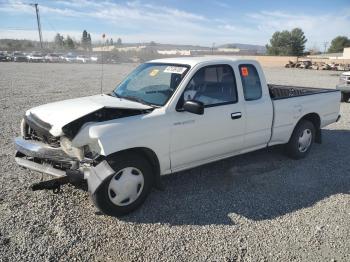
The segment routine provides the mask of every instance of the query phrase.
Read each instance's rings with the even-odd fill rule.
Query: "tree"
[[[156,42],[152,41],[149,43],[149,46],[156,46]]]
[[[343,52],[343,49],[346,47],[350,47],[350,39],[348,37],[344,36],[337,36],[337,37],[333,39],[330,46],[328,50],[329,53],[334,53]]]
[[[291,31],[283,30],[285,31],[279,31],[275,32],[270,40],[270,45],[266,45],[267,50],[268,54],[273,55],[288,55],[299,56],[303,54],[305,48],[305,44],[307,40],[305,36],[303,31],[299,28],[295,28]]]
[[[118,46],[122,45],[122,39],[120,38],[117,39],[117,44]]]
[[[57,33],[54,39],[54,43],[56,48],[63,48],[64,42],[64,37],[62,36],[58,33]]]
[[[90,33],[88,33],[87,36],[87,48],[90,52],[92,49],[92,42]]]
[[[68,35],[65,41],[64,40],[64,44],[66,48],[71,50],[74,49],[75,49],[75,45],[74,42],[70,36]]]
[[[307,40],[305,36],[303,31],[299,28],[294,28],[290,33],[291,40],[290,41],[290,47],[291,55],[298,56],[299,56],[303,55],[305,47],[305,42],[306,44]]]
[[[82,34],[81,42],[81,46],[86,50],[88,47],[88,34],[86,30],[84,30]]]
[[[278,31],[273,34],[271,39],[270,40],[270,45],[266,45],[267,50],[268,54],[273,55],[288,55],[288,54],[290,51],[289,46],[290,34],[287,30],[280,32]]]

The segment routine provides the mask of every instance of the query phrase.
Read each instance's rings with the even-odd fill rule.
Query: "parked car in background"
[[[117,59],[112,57],[113,58],[109,57],[107,58],[103,58],[103,62],[109,64],[117,64],[118,62],[118,60]]]
[[[302,159],[308,155],[314,142],[321,143],[321,128],[339,120],[340,92],[333,89],[323,89],[294,86],[267,84],[262,68],[257,61],[242,59],[222,59],[206,57],[190,57],[153,60],[139,66],[109,94],[90,96],[42,105],[28,110],[21,123],[21,136],[15,139],[17,152],[15,159],[18,164],[27,168],[52,175],[58,178],[33,185],[32,190],[47,189],[56,189],[67,183],[79,184],[87,180],[88,188],[95,204],[102,212],[112,215],[123,215],[132,211],[142,204],[153,186],[160,187],[160,176],[184,170],[222,159],[275,145],[283,144],[288,155],[294,159]]]
[[[43,54],[37,53],[33,53],[31,54],[30,54],[26,57],[28,58],[28,62],[45,62],[45,56]]]
[[[24,53],[20,52],[13,52],[12,59],[15,62],[27,62],[28,60],[28,58]]]
[[[96,56],[91,56],[90,59],[90,61],[94,63],[98,62],[98,57]]]
[[[48,62],[52,63],[56,62],[59,62],[60,60],[60,55],[58,54],[52,53],[50,53],[45,56],[45,61]]]
[[[11,57],[6,53],[4,52],[0,52],[0,62],[7,62],[11,61]]]
[[[329,64],[325,63],[323,63],[320,68],[320,70],[331,70],[331,66]]]
[[[82,55],[80,55],[76,57],[76,62],[81,63],[86,63],[90,62],[90,57]]]
[[[340,78],[339,83],[336,88],[336,89],[341,91],[341,102],[348,102],[348,101],[350,98],[350,70],[349,72],[345,72],[341,74]]]
[[[68,54],[63,57],[64,62],[73,63],[71,62],[76,62],[76,58],[78,58],[74,55],[72,54]]]
[[[65,55],[63,54],[59,54],[59,62],[65,62]]]

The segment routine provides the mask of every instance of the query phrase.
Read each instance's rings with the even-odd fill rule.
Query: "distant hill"
[[[266,52],[266,48],[265,46],[257,45],[245,44],[235,43],[225,44],[217,46],[214,47],[217,48],[238,48],[242,51],[247,51],[245,52],[252,53],[265,54]],[[181,50],[211,50],[211,47],[195,45],[185,45],[167,44],[153,43],[154,44],[153,46],[157,48],[159,50],[176,49]],[[125,43],[124,45],[128,46],[128,45],[132,46],[135,45],[139,45],[141,44],[129,43]],[[145,45],[149,47],[150,43],[143,43],[140,45]]]
[[[159,50],[167,50],[171,49],[186,50],[211,50],[211,47],[202,46],[196,45],[187,45],[169,44],[164,44],[158,43],[152,42],[154,43],[145,42],[147,43],[123,43],[123,46],[149,46],[157,48]]]
[[[210,51],[213,47],[194,45],[189,45],[167,44],[162,44],[153,42],[141,43],[123,43],[122,47],[137,46],[147,46],[153,49],[162,50],[180,50],[203,51]],[[4,39],[0,39],[0,50],[16,51],[29,51],[40,50],[40,44],[38,41],[24,40]],[[214,48],[239,48],[241,51],[241,53],[249,53],[266,54],[266,46],[235,43],[226,44],[217,46]],[[44,49],[52,49],[55,43],[52,42],[43,42]],[[94,43],[93,46],[98,46],[98,44]]]

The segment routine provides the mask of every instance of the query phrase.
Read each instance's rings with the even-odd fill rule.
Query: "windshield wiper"
[[[160,107],[159,106],[148,102],[143,100],[143,99],[133,96],[122,96],[118,95],[115,93],[118,98],[126,99],[132,101],[140,103],[146,105],[156,108],[156,107]]]

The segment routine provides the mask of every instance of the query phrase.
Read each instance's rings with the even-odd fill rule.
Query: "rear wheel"
[[[311,148],[314,141],[315,135],[315,128],[313,124],[309,121],[305,120],[301,120],[297,125],[294,130],[292,135],[287,145],[286,146],[286,151],[287,155],[294,159],[301,159],[305,157],[309,152]]]
[[[117,216],[128,214],[140,206],[145,200],[151,189],[153,182],[152,166],[145,158],[137,154],[125,154],[114,157],[108,161],[111,167],[115,170],[116,173],[106,178],[92,196],[93,202],[100,211],[108,215]]]
[[[343,93],[342,91],[341,96],[341,102],[348,102],[349,98],[350,98],[350,94],[346,93]]]

